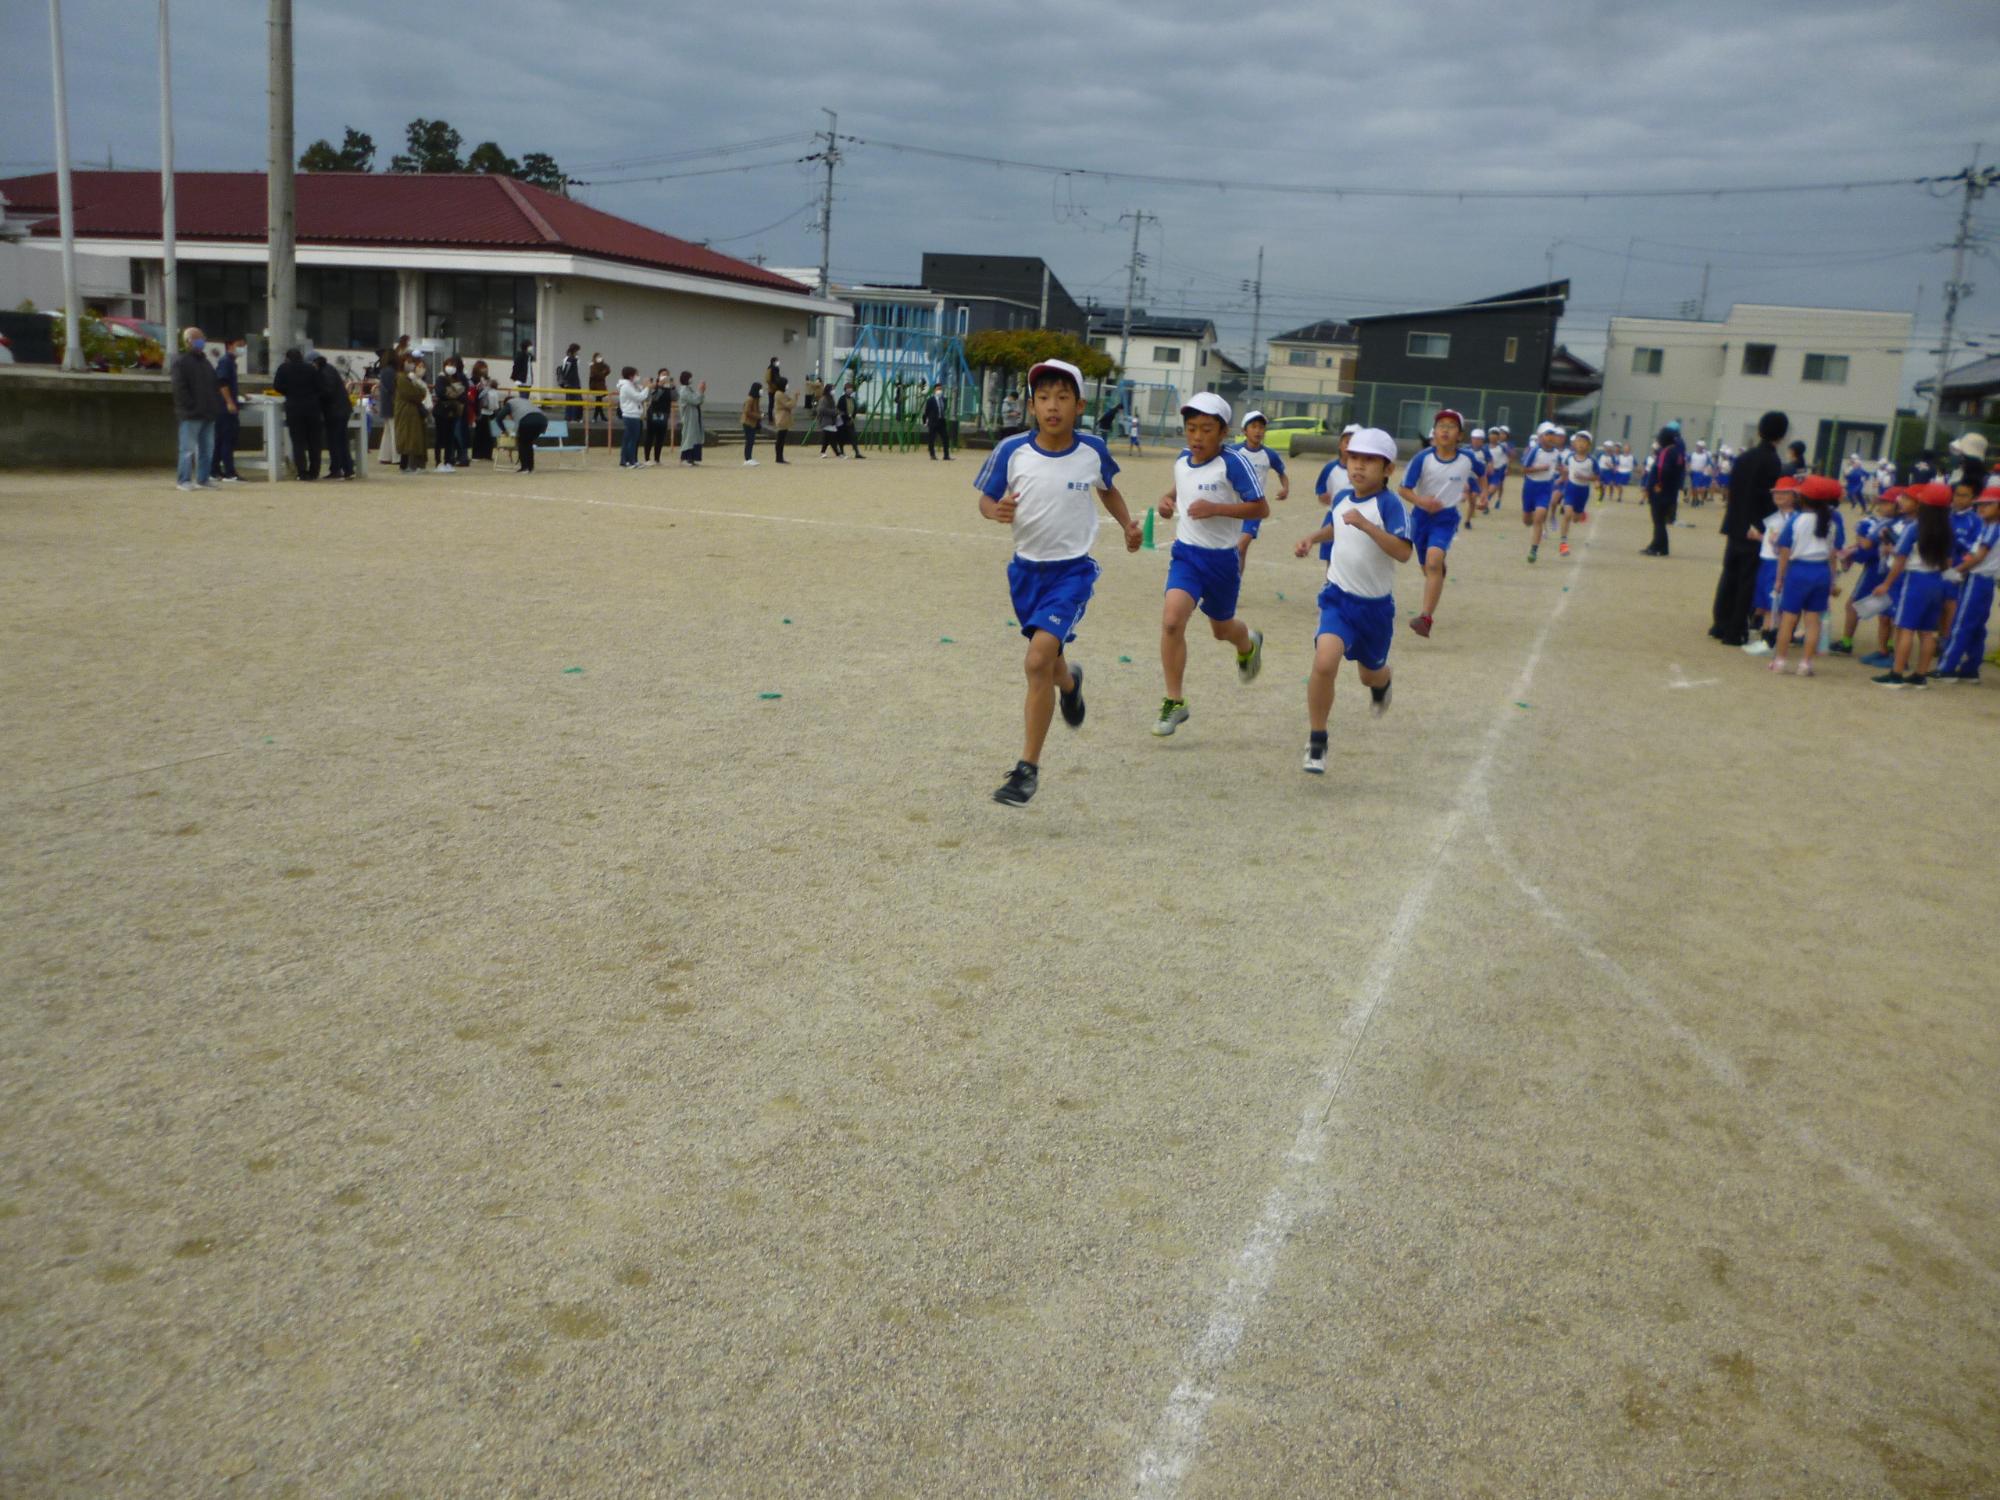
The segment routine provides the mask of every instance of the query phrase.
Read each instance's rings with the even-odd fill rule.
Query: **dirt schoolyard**
[[[10,771],[0,833],[0,1492],[10,1496],[1967,1496],[2000,1494],[2000,1053],[1989,926],[1999,685],[1888,694],[1850,661],[1784,680],[1703,635],[1720,545],[1707,510],[1654,562],[1639,505],[1603,507],[1573,557],[1528,564],[1514,503],[1460,538],[1433,639],[1397,630],[1395,706],[1378,721],[1343,676],[1326,778],[1299,771],[1318,568],[1289,550],[1317,522],[1307,461],[1250,560],[1242,613],[1268,637],[1262,678],[1240,686],[1228,650],[1192,632],[1188,726],[1155,741],[1163,548],[1127,557],[1114,534],[1074,658],[1088,669],[1089,723],[1052,733],[1039,797],[1018,813],[988,799],[1019,750],[1021,644],[1004,587],[1008,537],[971,503],[978,454],[935,465],[920,453],[742,469],[489,473],[176,493],[168,475],[0,475],[0,710]],[[1153,451],[1124,474],[1136,508],[1159,495],[1171,455]]]

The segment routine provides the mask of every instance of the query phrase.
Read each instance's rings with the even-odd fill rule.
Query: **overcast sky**
[[[467,139],[555,155],[592,205],[777,266],[817,264],[817,167],[796,163],[833,107],[844,135],[1068,166],[1298,185],[1446,188],[1674,188],[1911,178],[1959,170],[1979,140],[2000,161],[2000,3],[1950,0],[1516,0],[1496,32],[1488,4],[1052,4],[1026,0],[990,5],[864,0],[808,6],[577,5],[528,0],[417,8],[389,0],[297,0],[298,146],[353,125],[373,135],[384,166],[412,116],[448,119]],[[1239,356],[1250,341],[1250,299],[1240,288],[1266,247],[1264,335],[1316,319],[1433,305],[1541,282],[1550,263],[1574,284],[1563,340],[1594,355],[1614,310],[1668,316],[1699,295],[1707,261],[1709,315],[1748,300],[1916,311],[1920,348],[1934,346],[1958,197],[1914,186],[1776,196],[1544,203],[1338,199],[1046,175],[846,143],[832,220],[835,279],[915,281],[924,249],[1044,255],[1073,295],[1122,301],[1131,209],[1159,216],[1144,232],[1146,307],[1211,314]],[[177,155],[182,169],[260,168],[265,134],[266,5],[260,0],[173,0]],[[158,165],[158,101],[151,0],[64,0],[70,119],[76,164]],[[0,0],[10,55],[0,102],[0,174],[53,164],[45,0]],[[1988,250],[1967,275],[1982,285],[1960,322],[2000,352],[2000,282]],[[783,135],[796,139],[734,155],[663,157]],[[1990,245],[2000,237],[1999,192],[1975,216]]]

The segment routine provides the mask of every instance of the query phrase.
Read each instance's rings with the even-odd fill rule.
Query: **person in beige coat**
[[[775,463],[782,465],[787,462],[784,456],[786,444],[794,417],[796,400],[782,382],[784,378],[779,376],[781,383],[774,396],[772,405],[775,452]]]
[[[763,418],[762,382],[752,382],[741,411],[741,418],[744,435],[744,466],[757,466],[758,462],[754,457],[754,446]]]
[[[430,394],[419,373],[421,364],[407,357],[400,362],[396,376],[394,428],[399,469],[405,472],[423,472],[428,445],[425,406]]]

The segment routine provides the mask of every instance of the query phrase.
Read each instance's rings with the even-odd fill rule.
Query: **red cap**
[[[1433,426],[1438,421],[1449,418],[1455,422],[1463,433],[1465,427],[1464,420],[1460,412],[1450,408],[1446,408],[1439,411],[1434,419]]]
[[[1829,477],[1813,475],[1802,478],[1797,487],[1800,498],[1809,502],[1839,502],[1844,492],[1839,482]]]
[[[1795,492],[1798,488],[1798,481],[1796,476],[1785,475],[1773,486],[1774,492]]]
[[[1948,507],[1951,503],[1952,491],[1949,485],[1935,482],[1910,487],[1906,492],[1921,505],[1937,507]]]
[[[2000,481],[1994,481],[1989,483],[1976,499],[1975,504],[2000,503]]]
[[[1899,499],[1905,492],[1907,487],[1901,486],[1893,486],[1881,492],[1880,499],[1893,502]]]

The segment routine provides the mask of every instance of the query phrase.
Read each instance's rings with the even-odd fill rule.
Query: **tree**
[[[1005,374],[1018,375],[1040,361],[1059,358],[1076,365],[1087,379],[1103,379],[1113,374],[1118,367],[1108,354],[1073,334],[1043,329],[987,330],[970,336],[964,345],[967,364],[974,369],[995,369]]]
[[[389,170],[395,173],[461,173],[467,169],[459,154],[463,137],[445,121],[420,118],[411,121],[406,128],[408,151],[392,157]]]
[[[337,148],[324,138],[312,142],[301,155],[298,164],[300,169],[309,172],[369,172],[377,149],[371,136],[346,126],[342,144]]]
[[[568,178],[552,157],[542,152],[530,152],[522,159],[519,171],[514,174],[522,181],[559,194],[566,194]]]
[[[504,152],[496,142],[488,140],[475,147],[466,159],[465,169],[470,172],[520,177],[522,171],[521,164]]]

